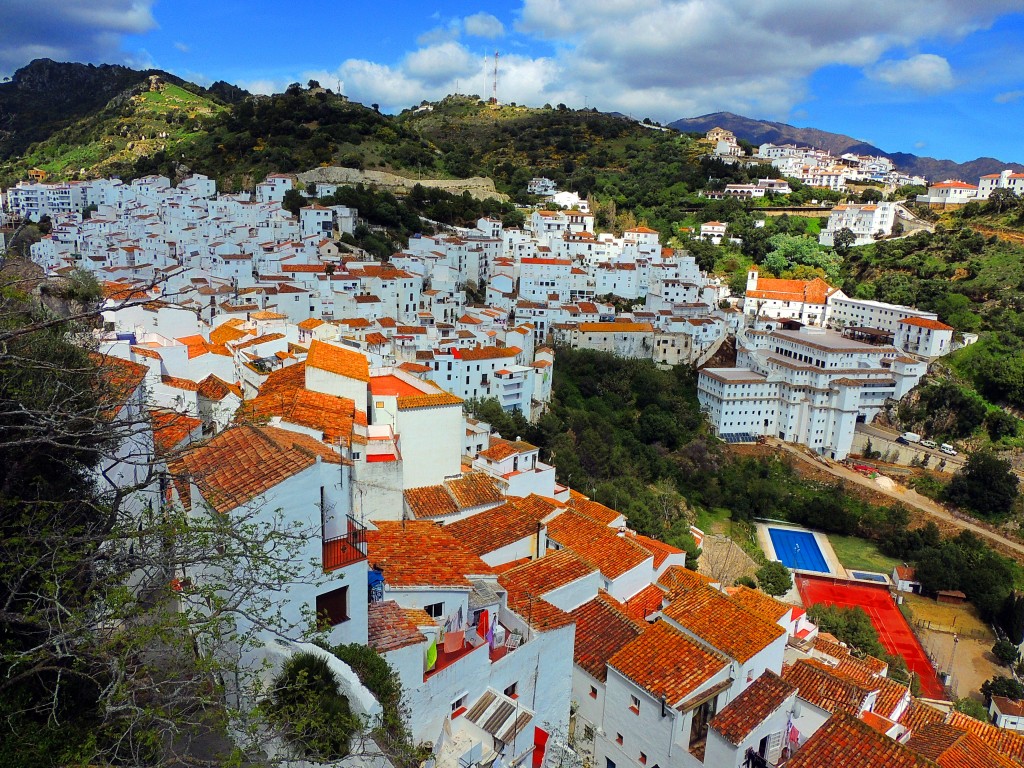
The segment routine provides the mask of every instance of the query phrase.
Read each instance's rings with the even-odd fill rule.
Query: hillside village
[[[513,434],[500,435],[466,412],[471,402],[494,398],[502,409],[536,421],[550,403],[556,344],[651,360],[662,366],[707,364],[728,340],[736,345],[736,367],[701,367],[697,393],[715,434],[731,442],[772,435],[837,460],[849,455],[855,426],[914,388],[933,361],[963,342],[931,312],[849,297],[826,281],[770,279],[751,268],[742,297],[702,270],[685,251],[662,247],[659,232],[641,225],[616,235],[598,232],[584,200],[562,210],[534,209],[521,230],[484,218],[473,227],[417,236],[386,262],[374,261],[341,239],[359,224],[359,210],[309,201],[295,217],[281,205],[295,178],[274,174],[249,193],[219,195],[213,180],[196,174],[173,187],[167,177],[20,185],[7,192],[7,209],[16,219],[50,216],[52,232],[31,248],[32,257],[51,277],[89,270],[103,285],[103,363],[129,384],[118,417],[149,412],[152,426],[144,460],[166,467],[174,482],[133,490],[135,506],[173,504],[195,515],[279,514],[311,531],[301,555],[315,567],[272,599],[294,631],[246,650],[241,663],[266,683],[285,658],[303,650],[324,657],[346,683],[353,708],[372,723],[381,705],[303,630],[303,615],[314,611],[326,642],[369,644],[399,673],[413,741],[433,746],[429,765],[640,766],[910,766],[1013,765],[1024,758],[1024,736],[950,710],[948,703],[918,699],[875,657],[859,657],[812,624],[802,607],[689,570],[685,551],[632,531],[626,517],[559,481],[536,447]],[[137,479],[128,465],[107,467],[104,481],[129,487]],[[187,569],[175,575],[181,589],[209,575]],[[887,167],[860,159],[863,173],[889,174]],[[833,213],[851,230],[852,204]],[[240,706],[254,706],[253,691],[239,690]],[[730,156],[728,137],[718,136],[716,151]]]

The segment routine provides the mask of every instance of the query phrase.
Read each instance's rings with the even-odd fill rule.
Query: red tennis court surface
[[[922,697],[946,699],[943,688],[921,645],[891,597],[888,588],[806,576],[796,576],[797,586],[805,606],[821,603],[844,607],[856,606],[864,609],[878,633],[880,642],[889,654],[903,656],[909,669],[919,676]]]

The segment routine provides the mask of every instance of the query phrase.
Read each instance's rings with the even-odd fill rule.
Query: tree
[[[768,594],[774,596],[780,596],[792,589],[793,585],[792,575],[787,567],[778,561],[771,561],[759,568],[756,574],[757,581],[761,589]]]
[[[1015,437],[1018,430],[1019,421],[1009,413],[1001,410],[993,410],[985,418],[985,427],[992,441],[996,442],[1005,437]]]
[[[959,507],[970,510],[984,517],[998,517],[1008,514],[1019,493],[1018,480],[1009,461],[999,458],[989,450],[980,450],[970,454],[964,467],[953,479],[947,488],[946,495],[947,500]]]
[[[1019,204],[1019,198],[1015,192],[1007,188],[998,188],[991,191],[985,206],[986,211],[1000,214],[1006,211],[1014,209]]]
[[[285,192],[281,205],[284,209],[289,211],[293,215],[297,217],[300,215],[300,211],[307,203],[306,199],[297,189],[290,189]]]
[[[1001,696],[1015,700],[1019,700],[1024,698],[1024,684],[1013,678],[1002,676],[996,676],[982,683],[981,692],[984,695],[986,704],[990,704],[992,695]]]
[[[1017,646],[1009,640],[1001,639],[996,642],[992,648],[993,655],[1002,663],[1006,665],[1012,665],[1019,657],[1019,652]]]
[[[834,248],[837,253],[844,257],[849,253],[850,249],[854,244],[856,240],[856,236],[850,228],[844,227],[834,235],[833,240]]]
[[[954,709],[971,717],[986,723],[990,722],[990,717],[987,708],[981,703],[973,699],[965,697],[957,700],[954,705]]]

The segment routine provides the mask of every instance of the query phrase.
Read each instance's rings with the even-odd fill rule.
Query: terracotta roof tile
[[[520,598],[541,597],[545,594],[585,577],[595,570],[569,550],[562,550],[550,553],[538,559],[530,561],[502,573],[499,577],[499,583],[508,591],[510,596],[515,595]]]
[[[369,565],[382,571],[387,584],[397,588],[423,586],[470,588],[469,576],[485,576],[493,573],[492,569],[440,525],[426,521],[375,521],[376,530],[367,530]]]
[[[367,358],[360,353],[314,339],[310,345],[306,362],[308,366],[360,381],[369,383],[369,363]]]
[[[457,513],[460,509],[443,484],[408,489],[404,491],[405,502],[416,519],[428,519],[449,516]]]
[[[162,410],[151,412],[152,426],[155,448],[158,454],[166,456],[171,453],[191,434],[202,425],[202,420],[172,411]]]
[[[726,589],[732,600],[765,619],[776,623],[784,617],[791,615],[794,606],[784,603],[761,591],[744,586]]]
[[[703,588],[717,582],[710,577],[683,566],[670,566],[658,579],[657,584],[667,591],[670,596],[674,596],[679,593]]]
[[[649,584],[625,601],[625,612],[636,621],[646,621],[647,617],[661,611],[665,597],[664,591],[655,584]]]
[[[653,558],[650,552],[614,530],[574,511],[567,511],[548,523],[548,537],[562,546],[572,550],[583,559],[601,571],[605,578],[615,579]]]
[[[899,722],[912,733],[917,731],[931,723],[937,723],[944,722],[946,713],[916,699],[912,699],[907,710],[903,715]]]
[[[199,384],[198,392],[200,396],[210,400],[219,401],[225,398],[229,394],[234,394],[241,400],[243,397],[242,389],[235,384],[226,382],[212,373],[204,379]]]
[[[510,498],[503,504],[448,524],[447,529],[472,551],[481,556],[488,553],[522,540],[537,535],[539,521],[553,512],[556,508],[553,504],[544,501],[539,497],[530,497],[536,500],[533,504],[526,499]]]
[[[160,377],[163,384],[171,387],[188,391],[198,391],[199,387],[199,384],[188,379],[187,379],[165,375]]]
[[[161,355],[153,349],[145,347],[132,345],[129,350],[135,354],[144,357],[157,360],[162,360]]]
[[[357,424],[366,425],[365,413],[357,410],[353,400],[311,391],[305,388],[305,370],[307,364],[299,363],[270,372],[262,385],[256,398],[245,402],[240,410],[238,421],[258,421],[277,416],[286,422],[322,431],[324,441],[349,445],[353,438],[353,426]]]
[[[659,568],[669,556],[684,554],[684,551],[678,548],[647,536],[630,531],[626,534],[630,540],[642,547],[654,556],[654,568]]]
[[[426,641],[425,636],[420,632],[416,623],[395,601],[370,602],[368,607],[367,626],[368,645],[381,654]]]
[[[840,766],[848,768],[934,768],[935,763],[918,755],[911,749],[878,732],[855,717],[843,712],[834,715],[807,741],[787,764],[787,768],[822,768],[826,766]]]
[[[656,698],[665,697],[669,705],[675,707],[688,696],[728,667],[729,663],[725,657],[706,649],[680,631],[662,621],[657,621],[636,638],[624,646],[608,660],[608,666],[613,668]]]
[[[844,712],[856,715],[863,709],[867,697],[875,688],[859,685],[848,679],[836,675],[826,666],[803,658],[791,666],[784,666],[782,677],[787,681],[798,688],[800,698],[819,708],[831,713]]]
[[[815,278],[809,281],[799,280],[787,280],[771,278],[758,278],[757,289],[746,291],[746,297],[752,299],[760,299],[805,302],[813,304],[824,304],[829,295],[838,291],[820,278]]]
[[[453,406],[461,406],[463,402],[462,399],[448,392],[440,391],[436,393],[426,393],[419,395],[402,395],[397,398],[397,407],[399,411],[430,407]]]
[[[500,503],[505,497],[496,479],[484,472],[470,472],[458,478],[449,480],[445,483],[451,495],[461,509],[465,509],[483,505]]]
[[[784,705],[789,698],[795,695],[797,689],[772,671],[767,670],[714,717],[708,724],[731,744],[738,745],[761,723]]]
[[[207,442],[192,447],[171,465],[174,473],[195,483],[208,504],[217,512],[227,512],[256,498],[285,480],[313,466],[318,459],[340,465],[342,458],[327,446],[307,435],[273,427],[260,427],[244,425],[226,429]]]
[[[972,733],[1004,755],[1008,755],[1018,761],[1024,762],[1024,734],[1010,730],[998,728],[990,723],[986,723],[954,710],[948,717],[948,724],[952,726]]]
[[[591,519],[604,525],[610,525],[623,517],[620,513],[575,491],[571,491],[568,504],[571,509]]]
[[[1012,768],[1020,765],[1002,754],[972,733],[941,723],[931,723],[912,734],[906,745],[926,758],[933,760],[944,768]]]
[[[934,330],[953,331],[954,328],[938,321],[933,319],[916,317],[911,317],[900,321],[901,324]]]
[[[524,441],[515,441],[507,440],[491,435],[490,440],[489,447],[483,451],[481,451],[479,455],[492,461],[499,462],[514,455],[535,450],[538,448]]]
[[[485,346],[480,348],[462,350],[457,353],[458,358],[468,361],[474,361],[492,359],[499,359],[515,357],[523,351],[517,347],[507,347]]]
[[[782,627],[751,612],[711,586],[680,594],[662,611],[664,615],[724,654],[741,662],[745,662],[787,633]]]
[[[640,635],[646,626],[629,618],[607,593],[601,592],[597,597],[571,612],[576,624],[574,662],[591,676],[603,682],[607,675],[607,661],[624,646]]]

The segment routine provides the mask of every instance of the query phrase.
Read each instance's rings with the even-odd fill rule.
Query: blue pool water
[[[778,559],[789,568],[816,572],[827,573],[831,572],[812,532],[768,527],[768,531]]]
[[[886,577],[880,574],[867,572],[851,571],[852,575],[857,579],[861,580],[865,580],[882,583],[886,583]]]

